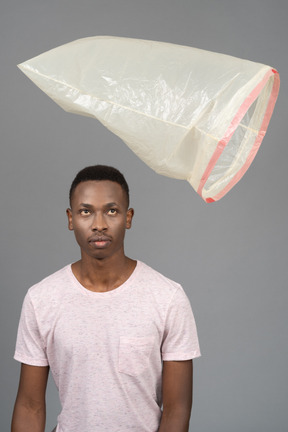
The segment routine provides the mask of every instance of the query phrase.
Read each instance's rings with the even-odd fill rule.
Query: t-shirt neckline
[[[92,291],[84,287],[78,280],[74,274],[72,270],[72,263],[68,265],[67,266],[67,270],[69,277],[71,280],[74,286],[84,294],[95,298],[96,297],[106,298],[118,295],[131,286],[131,284],[134,280],[136,278],[141,266],[141,262],[137,260],[136,261],[136,265],[133,271],[126,281],[122,284],[116,288],[112,290],[104,292],[98,292]]]

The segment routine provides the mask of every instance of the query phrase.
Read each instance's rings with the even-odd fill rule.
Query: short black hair
[[[71,206],[72,197],[75,189],[79,183],[87,181],[100,181],[107,180],[115,182],[119,184],[122,188],[126,195],[127,199],[127,207],[129,207],[129,188],[125,178],[121,172],[115,168],[110,166],[102,165],[95,165],[93,166],[89,166],[85,168],[78,172],[71,185],[69,193],[69,201]]]

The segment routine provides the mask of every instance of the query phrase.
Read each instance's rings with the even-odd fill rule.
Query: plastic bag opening
[[[251,164],[258,150],[266,132],[276,100],[279,88],[279,73],[275,70],[270,70],[261,84],[257,86],[247,101],[247,105],[252,101],[251,105],[247,108],[245,103],[241,106],[234,123],[232,122],[229,132],[236,126],[235,130],[230,137],[224,137],[219,142],[213,158],[204,175],[198,189],[198,193],[208,202],[216,201],[223,197],[243,176]],[[238,114],[239,116],[247,109],[243,117],[238,123]]]

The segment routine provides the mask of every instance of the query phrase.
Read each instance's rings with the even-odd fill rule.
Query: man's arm
[[[45,395],[49,371],[49,367],[30,366],[22,363],[18,392],[14,408],[12,423],[11,432],[44,432],[45,428],[46,414],[46,408]]]
[[[160,425],[159,432],[188,432],[189,428],[189,423],[192,405],[193,370],[193,364],[191,359],[187,361],[163,361],[163,368],[162,390],[163,398],[163,413]]]

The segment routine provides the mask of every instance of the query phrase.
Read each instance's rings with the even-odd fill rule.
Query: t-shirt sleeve
[[[182,288],[179,286],[174,295],[171,301],[167,312],[162,347],[162,359],[165,361],[180,361],[189,360],[201,356],[198,338],[196,324],[189,300]]]
[[[14,355],[14,359],[23,363],[34,366],[48,366],[48,361],[46,355],[45,345],[40,333],[33,305],[28,291],[24,300],[21,313],[18,329],[15,353]]]

